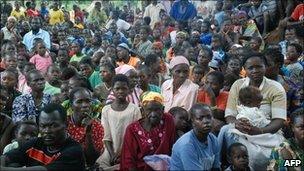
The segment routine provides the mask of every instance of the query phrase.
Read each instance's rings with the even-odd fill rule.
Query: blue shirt
[[[182,11],[181,6],[182,6],[182,2],[181,1],[178,1],[174,2],[172,7],[170,11],[170,16],[176,20],[177,21],[186,21],[190,19],[192,19],[197,16],[197,11],[195,7],[192,3],[188,2],[186,7],[185,11]]]
[[[17,121],[31,120],[36,122],[36,120],[40,113],[42,108],[44,107],[51,102],[51,95],[49,94],[44,93],[43,96],[40,106],[36,106],[32,94],[26,94],[19,96],[14,100],[13,105],[12,119],[14,123],[19,122]]]
[[[25,34],[23,38],[23,43],[25,44],[28,51],[32,51],[31,50],[33,47],[34,39],[37,38],[41,38],[44,42],[47,49],[50,49],[51,46],[50,35],[48,32],[42,29],[39,29],[39,32],[37,34],[33,34],[33,32],[31,31]]]
[[[207,138],[207,144],[200,142],[192,130],[180,137],[177,141],[173,146],[171,159],[170,164],[170,170],[199,170],[201,171],[206,170],[210,170],[213,168],[220,168],[219,145],[216,137],[210,132]]]
[[[212,35],[211,33],[202,33],[200,36],[200,40],[202,44],[207,45],[211,45]]]

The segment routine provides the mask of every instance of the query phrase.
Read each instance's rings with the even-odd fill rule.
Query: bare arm
[[[91,128],[87,128],[86,139],[87,147],[84,151],[86,159],[87,164],[90,165],[94,165],[94,164],[96,160],[99,156],[100,154],[95,148],[93,144],[91,133]]]
[[[109,153],[111,161],[111,165],[112,163],[112,161],[115,155],[112,142],[108,141],[104,141],[104,144],[106,148]]]
[[[284,120],[282,119],[273,119],[266,127],[262,128],[263,133],[275,133],[279,130],[284,126]]]

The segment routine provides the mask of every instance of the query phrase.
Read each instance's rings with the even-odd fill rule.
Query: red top
[[[35,9],[36,10],[29,9],[27,10],[26,11],[26,15],[29,17],[34,17],[39,16],[39,11]]]
[[[136,168],[139,170],[153,170],[144,162],[143,157],[149,155],[158,154],[162,154],[171,155],[171,150],[173,145],[175,141],[175,128],[174,121],[172,116],[168,114],[164,114],[161,121],[159,125],[153,128],[149,132],[144,129],[140,124],[140,120],[133,123],[128,126],[125,133],[123,147],[122,146],[120,169],[123,170],[128,170],[131,168]]]
[[[81,24],[84,20],[84,15],[82,11],[76,11],[75,14],[75,20],[77,16],[78,18],[79,16],[80,20]]]
[[[228,98],[229,93],[226,91],[221,91],[217,97],[216,98],[216,105],[218,109],[225,111],[226,106]],[[210,99],[208,95],[205,91],[201,90],[199,90],[197,100],[197,102],[203,103],[208,105],[212,104],[211,103]]]
[[[104,148],[102,139],[103,139],[104,134],[104,130],[102,124],[101,126],[101,122],[97,120],[93,120],[92,122],[91,133],[92,141],[94,146],[97,151],[103,152]],[[81,144],[84,149],[86,148],[86,143],[85,139],[86,135],[86,128],[81,126],[78,126],[73,123],[70,116],[69,118],[68,116],[68,128],[67,130],[71,138]]]
[[[296,21],[304,20],[304,3],[300,3],[302,4],[297,5],[291,16],[291,18],[292,18]]]

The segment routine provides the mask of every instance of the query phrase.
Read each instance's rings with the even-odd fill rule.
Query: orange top
[[[216,105],[218,109],[225,111],[226,106],[228,98],[229,92],[225,91],[221,91],[217,97],[216,98]],[[211,102],[209,97],[207,93],[203,90],[199,90],[198,93],[197,102],[203,103],[209,105],[211,104]]]

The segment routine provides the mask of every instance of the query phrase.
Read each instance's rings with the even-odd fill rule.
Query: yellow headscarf
[[[147,104],[147,103],[152,101],[156,101],[162,104],[163,104],[164,99],[162,95],[156,92],[149,91],[144,93],[141,96],[141,102],[143,106]]]

